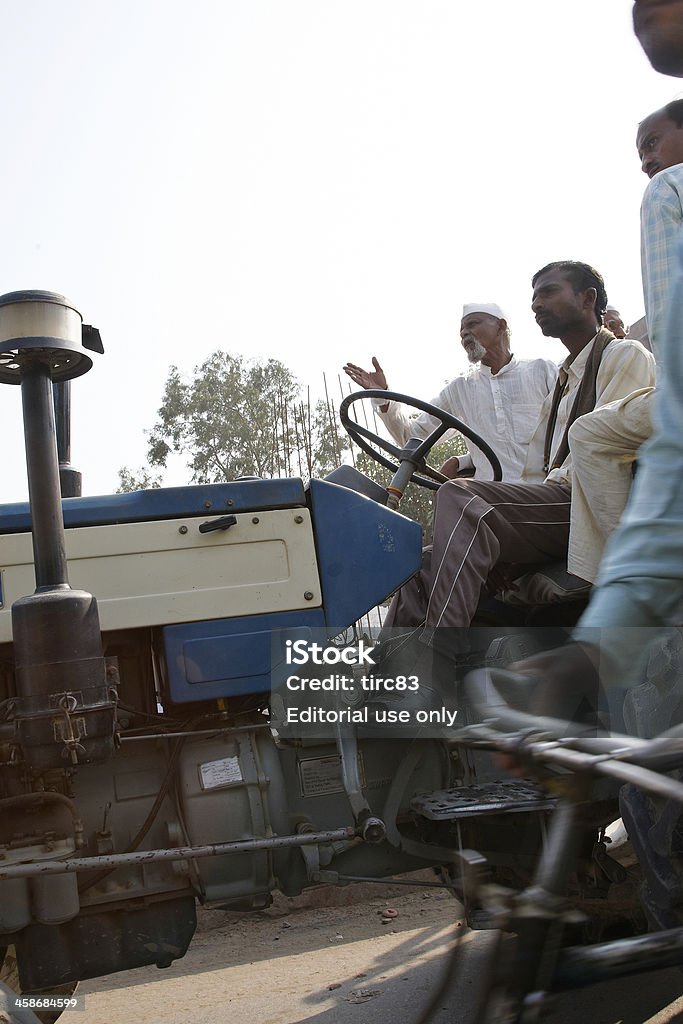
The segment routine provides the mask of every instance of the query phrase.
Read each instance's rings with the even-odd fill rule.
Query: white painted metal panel
[[[192,621],[318,607],[322,604],[310,516],[305,508],[236,515],[237,523],[226,530],[200,534],[198,528],[204,519],[197,518],[72,529],[65,531],[71,587],[85,589],[97,598],[103,630]],[[11,640],[10,604],[35,590],[30,534],[0,535],[0,571],[2,575],[2,606],[0,610],[0,642]]]

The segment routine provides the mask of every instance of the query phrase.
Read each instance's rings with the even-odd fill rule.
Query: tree
[[[153,475],[148,467],[141,467],[136,470],[132,470],[125,466],[118,471],[119,479],[119,485],[116,490],[116,493],[124,493],[139,490],[155,489],[161,487],[161,474]]]
[[[312,476],[323,477],[341,464],[354,461],[355,452],[350,439],[339,419],[338,407],[327,393],[325,398],[317,401],[313,418],[311,435],[313,440],[314,456]]]
[[[157,422],[149,434],[148,457],[151,465],[165,467],[170,452],[187,457],[192,483],[206,483],[247,476],[271,477],[296,473],[298,453],[293,408],[300,388],[293,374],[279,361],[271,359],[264,363],[250,361],[218,350],[194,370],[194,375],[189,382],[183,380],[177,367],[172,366],[166,383]]]

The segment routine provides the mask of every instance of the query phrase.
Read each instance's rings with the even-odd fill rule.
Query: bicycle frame
[[[679,802],[683,814],[683,783],[662,774],[683,765],[683,741],[673,734],[647,741],[627,736],[567,735],[570,723],[551,719],[539,719],[508,708],[495,687],[495,674],[485,670],[468,676],[469,691],[491,725],[471,726],[460,734],[457,742],[514,754],[525,764],[539,763],[568,770],[561,783],[562,794],[549,823],[547,839],[531,884],[521,893],[506,893],[479,883],[478,897],[494,916],[500,938],[491,956],[493,966],[477,1015],[477,1024],[530,1024],[541,1020],[551,994],[633,974],[683,965],[683,927],[589,946],[562,946],[567,930],[577,919],[563,894],[577,858],[581,834],[577,821],[589,781],[599,775],[636,785],[651,794]],[[504,931],[515,933],[514,948],[506,957],[502,937]],[[504,734],[496,730],[513,728],[515,732]]]

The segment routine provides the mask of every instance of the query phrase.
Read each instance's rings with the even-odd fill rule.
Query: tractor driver
[[[554,388],[558,367],[547,359],[517,360],[511,351],[509,321],[500,306],[494,303],[471,303],[464,306],[460,328],[460,339],[468,359],[474,368],[470,374],[454,377],[432,401],[434,405],[463,420],[485,439],[499,457],[505,481],[519,481],[526,459],[527,449],[543,403]],[[372,400],[392,437],[403,446],[409,437],[425,438],[440,422],[424,412],[412,420],[400,404]],[[485,456],[473,444],[468,455],[449,458],[440,470],[451,478],[464,471],[473,469],[476,480],[492,480],[492,470]],[[344,366],[345,373],[360,387],[372,389],[388,389],[386,376],[378,360],[372,357],[374,370],[368,371],[350,362]]]

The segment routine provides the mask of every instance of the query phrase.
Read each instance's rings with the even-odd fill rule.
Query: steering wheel
[[[424,457],[449,429],[454,429],[461,433],[483,452],[491,466],[494,481],[502,480],[502,470],[498,457],[485,440],[458,418],[431,404],[401,393],[380,389],[368,389],[348,395],[342,402],[339,409],[340,419],[347,432],[359,447],[382,465],[396,472],[399,464],[409,456],[411,462],[420,465],[421,473],[414,472],[409,479],[428,489],[437,490],[448,478],[424,462]],[[414,448],[408,450],[400,448],[349,417],[349,410],[352,404],[365,398],[380,398],[384,401],[395,401],[427,413],[440,421],[439,426]],[[371,447],[369,440],[398,461],[393,461]]]

